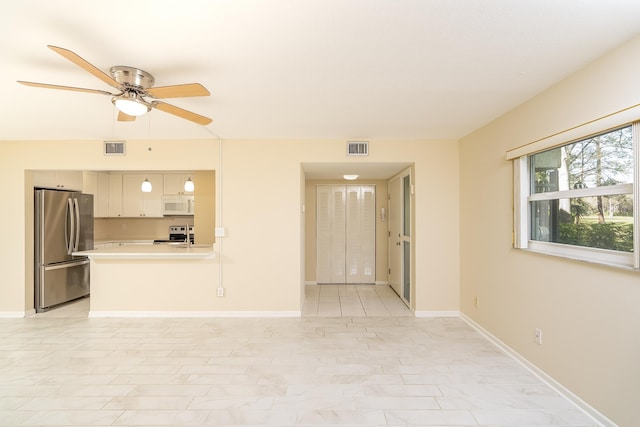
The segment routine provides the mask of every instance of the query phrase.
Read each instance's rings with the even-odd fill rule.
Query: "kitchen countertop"
[[[98,246],[101,245],[106,245],[111,244],[115,245],[117,244],[121,245],[138,244],[153,244],[154,240],[145,239],[143,240],[125,240],[119,239],[121,240],[106,240],[94,241],[94,245]]]
[[[186,247],[178,244],[169,244],[151,245],[131,244],[129,245],[119,246],[83,251],[74,252],[73,255],[78,256],[86,256],[91,259],[100,260],[150,259],[196,259],[213,258],[215,255],[212,245],[194,245],[190,247]]]

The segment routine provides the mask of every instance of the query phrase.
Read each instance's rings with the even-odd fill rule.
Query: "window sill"
[[[534,241],[529,241],[528,247],[518,249],[528,252],[536,253],[565,259],[603,266],[611,267],[628,271],[640,272],[640,270],[633,267],[634,259],[632,253],[624,253],[615,251],[592,248],[586,248],[554,243],[550,243]]]

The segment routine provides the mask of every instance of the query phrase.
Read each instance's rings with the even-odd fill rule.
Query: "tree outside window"
[[[628,252],[633,251],[633,137],[632,126],[627,126],[533,155],[530,164],[532,198],[529,203],[531,212],[531,239],[536,240]]]

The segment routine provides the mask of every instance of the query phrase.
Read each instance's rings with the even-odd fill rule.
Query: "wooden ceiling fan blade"
[[[16,81],[19,83],[28,86],[36,87],[53,89],[74,91],[90,93],[100,94],[113,96],[114,94],[106,91],[91,89],[74,87],[57,85],[41,83],[22,81]]]
[[[153,107],[163,111],[191,121],[204,126],[210,124],[212,121],[212,119],[197,114],[163,102],[156,101],[152,103]]]
[[[191,83],[189,84],[185,84],[150,88],[145,91],[154,98],[169,98],[186,97],[205,96],[209,96],[210,92],[202,85],[198,83]]]
[[[117,119],[119,121],[131,122],[136,120],[136,116],[133,116],[126,114],[121,111],[120,110]]]
[[[104,82],[113,87],[119,89],[122,87],[116,80],[75,53],[67,49],[55,46],[49,45],[47,46],[54,51],[67,59],[86,71],[90,73]]]

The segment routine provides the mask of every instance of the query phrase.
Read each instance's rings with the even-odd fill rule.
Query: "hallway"
[[[400,299],[396,293],[387,285],[325,284],[321,285],[307,285],[305,291],[305,302],[302,313],[302,317],[387,317],[408,316],[413,317],[413,313],[409,309]]]

